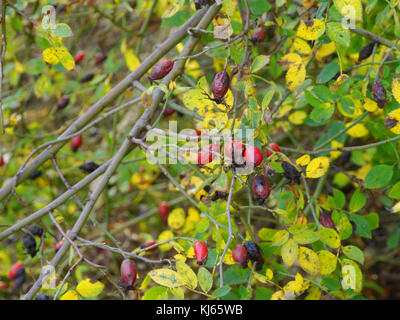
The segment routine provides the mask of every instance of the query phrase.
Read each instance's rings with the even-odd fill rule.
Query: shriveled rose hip
[[[265,40],[267,34],[265,29],[263,28],[258,28],[254,30],[251,36],[251,41],[254,43],[261,42]]]
[[[201,241],[197,241],[194,245],[194,250],[198,266],[199,265],[203,265],[207,262],[208,254],[208,250],[206,245]]]
[[[100,52],[95,58],[95,64],[97,65],[101,64],[105,59],[106,61],[107,56],[104,52]]]
[[[384,87],[380,81],[378,80],[376,80],[373,85],[372,88],[372,92],[374,100],[378,105],[379,108],[383,108],[385,106],[386,102],[386,91]]]
[[[226,71],[221,71],[216,74],[212,83],[212,92],[214,96],[214,98],[218,101],[222,100],[229,88],[230,78]]]
[[[319,221],[321,224],[322,225],[327,228],[332,228],[334,229],[335,227],[334,223],[331,217],[328,215],[324,213],[321,213],[320,216]]]
[[[64,109],[70,102],[70,98],[68,96],[64,96],[58,100],[57,105],[58,109]]]
[[[257,175],[254,179],[252,184],[252,188],[253,192],[257,198],[260,198],[264,200],[268,198],[270,194],[270,185],[268,179],[263,175]]]
[[[134,261],[128,259],[124,259],[121,265],[121,275],[125,285],[128,286],[132,286],[136,280],[137,273],[136,268]]]
[[[166,76],[172,69],[174,65],[174,61],[169,60],[165,59],[157,63],[152,69],[149,76],[147,77],[152,81],[160,79]]]
[[[375,47],[375,42],[371,42],[365,46],[359,51],[359,55],[358,62],[362,62],[361,61],[370,57],[373,51],[374,45]]]

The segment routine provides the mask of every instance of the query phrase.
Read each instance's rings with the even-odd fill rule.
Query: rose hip
[[[169,60],[165,59],[157,63],[152,69],[149,76],[148,77],[150,81],[158,80],[161,79],[167,75],[172,69],[174,65],[174,61]]]
[[[276,152],[280,152],[280,148],[279,147],[276,143],[273,142],[268,145],[268,148]],[[267,148],[266,153],[267,158],[271,156],[274,153],[270,151]]]
[[[214,98],[218,101],[216,102],[221,101],[227,92],[229,88],[230,78],[226,71],[221,71],[216,74],[212,83],[212,92],[214,96]]]
[[[201,241],[197,241],[194,245],[194,250],[198,265],[203,265],[207,262],[208,254],[208,250],[206,245]]]
[[[246,162],[250,163],[254,163],[257,167],[263,160],[263,154],[261,150],[258,147],[254,146],[249,146],[245,151],[244,155]]]

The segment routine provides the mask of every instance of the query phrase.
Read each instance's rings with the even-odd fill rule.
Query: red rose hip
[[[214,98],[218,101],[222,100],[229,88],[230,78],[226,71],[221,71],[216,74],[212,83],[212,92],[214,96]]]
[[[273,142],[268,145],[268,148],[276,152],[280,152],[280,148],[279,147],[276,143]],[[270,151],[267,148],[266,153],[267,158],[271,156],[274,153]]]
[[[150,81],[161,79],[167,75],[172,69],[174,65],[174,61],[169,60],[165,59],[157,63],[152,69],[149,76],[148,77]]]
[[[263,28],[258,28],[254,30],[251,36],[251,41],[254,43],[261,42],[265,40],[267,34],[265,29]]]
[[[82,136],[80,135],[78,135],[76,136],[71,139],[71,143],[70,144],[71,148],[74,152],[78,150],[78,149],[82,144]]]
[[[100,52],[95,58],[95,64],[97,65],[101,64],[105,59],[106,61],[107,56],[104,52]]]
[[[160,217],[163,219],[165,219],[168,215],[169,211],[169,207],[167,203],[165,202],[161,202],[163,203],[160,203],[158,208]]]
[[[197,241],[194,245],[194,250],[198,266],[199,265],[203,265],[207,262],[208,254],[208,250],[206,245],[201,241]]]
[[[241,142],[234,140],[230,142],[225,146],[225,157],[228,159],[233,159],[235,162],[240,163],[242,162],[243,156],[245,151],[245,147],[244,146]]]
[[[84,59],[85,55],[84,51],[81,50],[77,52],[74,57],[75,63],[78,64]]]
[[[242,245],[238,244],[233,248],[232,253],[232,257],[235,262],[243,267],[246,267],[248,262],[248,254],[246,248]]]
[[[251,146],[246,149],[244,155],[246,162],[250,163],[254,163],[257,167],[263,160],[263,154],[261,150],[257,147],[255,146]]]
[[[142,247],[143,247],[143,249],[150,247],[156,244],[158,242],[154,241],[148,241],[144,243]],[[158,247],[156,246],[148,250],[147,251],[153,252],[157,250]]]
[[[124,259],[121,265],[121,275],[125,285],[127,286],[131,286],[135,283],[137,274],[136,267],[134,261],[128,259]]]
[[[3,157],[4,156],[0,156],[0,167],[2,167],[5,163]]]
[[[24,267],[23,263],[18,262],[20,263],[15,263],[11,268],[9,272],[8,278],[11,280],[15,278],[17,274],[20,269],[24,268]]]

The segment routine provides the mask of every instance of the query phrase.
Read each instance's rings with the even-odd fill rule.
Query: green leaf
[[[364,206],[367,200],[365,195],[362,193],[360,189],[356,189],[356,191],[354,192],[350,201],[349,208],[350,212],[356,212],[362,209]]]
[[[293,238],[297,243],[302,244],[309,244],[314,242],[318,240],[319,239],[317,233],[311,230],[303,230],[305,231],[301,231],[293,235],[295,236]]]
[[[362,237],[364,237],[370,239],[372,238],[371,230],[369,225],[368,221],[361,216],[356,214],[350,214],[350,220],[354,222],[356,225],[356,234]]]
[[[360,263],[361,264],[365,263],[364,262],[364,255],[362,251],[357,247],[352,245],[348,245],[348,246],[343,247],[343,252],[347,257]]]
[[[160,286],[155,286],[151,288],[147,290],[146,290],[142,298],[142,300],[167,300],[168,298],[168,288]]]
[[[258,233],[259,238],[264,241],[271,241],[273,237],[277,231],[276,229],[268,228],[261,228]]]
[[[224,296],[230,292],[231,290],[231,288],[230,287],[225,285],[221,288],[216,289],[213,294],[213,296],[219,298]]]
[[[327,122],[332,116],[335,110],[335,108],[334,104],[323,104],[318,107],[315,107],[312,111],[310,115],[310,119],[320,124],[323,124]]]
[[[348,217],[345,213],[337,211],[334,211],[331,216],[331,217],[334,222],[335,226],[336,226],[339,233],[340,238],[343,240],[347,239],[351,236],[353,229]]]
[[[339,248],[341,243],[339,234],[333,229],[331,228],[324,228],[316,232],[320,240],[327,245],[332,248]]]
[[[348,28],[346,30],[343,26],[342,23],[338,22],[331,22],[327,24],[327,29],[326,29],[328,37],[335,42],[340,45],[345,47],[349,47],[350,45],[350,32]]]
[[[200,267],[198,271],[198,275],[197,276],[199,284],[202,290],[206,293],[212,288],[213,282],[212,276],[210,272],[205,268],[204,267]]]
[[[274,88],[270,90],[264,95],[264,97],[262,101],[262,110],[263,110],[267,109],[275,93],[275,88]]]
[[[56,36],[61,37],[69,37],[73,36],[73,33],[71,29],[68,24],[62,23],[58,24],[56,24],[56,28],[54,29],[52,29],[52,31]]]
[[[298,256],[298,245],[296,241],[292,239],[289,239],[282,247],[281,252],[282,258],[285,263],[290,267],[291,267],[296,260]]]
[[[362,216],[368,221],[370,228],[370,230],[374,230],[378,228],[379,226],[379,215],[376,213],[369,213],[369,214]]]
[[[267,1],[263,0],[251,0],[253,1],[249,1],[249,7],[252,14],[256,16],[259,16],[265,13],[270,10],[271,6]]]
[[[338,63],[334,62],[332,62],[330,63],[324,67],[318,76],[316,81],[318,84],[322,84],[327,82],[333,78],[337,73],[339,71],[339,67]]]
[[[346,200],[346,198],[344,194],[340,190],[336,189],[334,189],[333,192],[336,205],[339,208],[343,208],[345,204]]]
[[[269,63],[270,59],[269,56],[263,55],[258,55],[254,60],[251,66],[251,72],[254,73],[260,70]]]
[[[385,187],[389,184],[393,174],[393,166],[387,165],[380,165],[373,167],[368,173],[365,179],[365,186],[370,189],[381,188]]]
[[[341,286],[340,285],[340,281],[336,279],[329,277],[323,277],[322,280],[323,285],[327,287],[329,291],[335,291],[340,290]]]
[[[389,196],[392,198],[397,199],[399,200],[400,198],[400,181],[396,183],[391,189],[389,193]]]

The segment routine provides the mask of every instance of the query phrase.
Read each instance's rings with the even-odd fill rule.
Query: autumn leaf
[[[319,178],[325,174],[329,167],[329,158],[327,157],[319,157],[314,159],[308,164],[308,165],[306,169],[306,177],[309,178]]]
[[[312,19],[314,20],[306,21],[308,22],[301,21],[296,34],[299,37],[304,39],[305,40],[315,40],[319,38],[325,31],[325,24],[323,21],[316,19]]]

